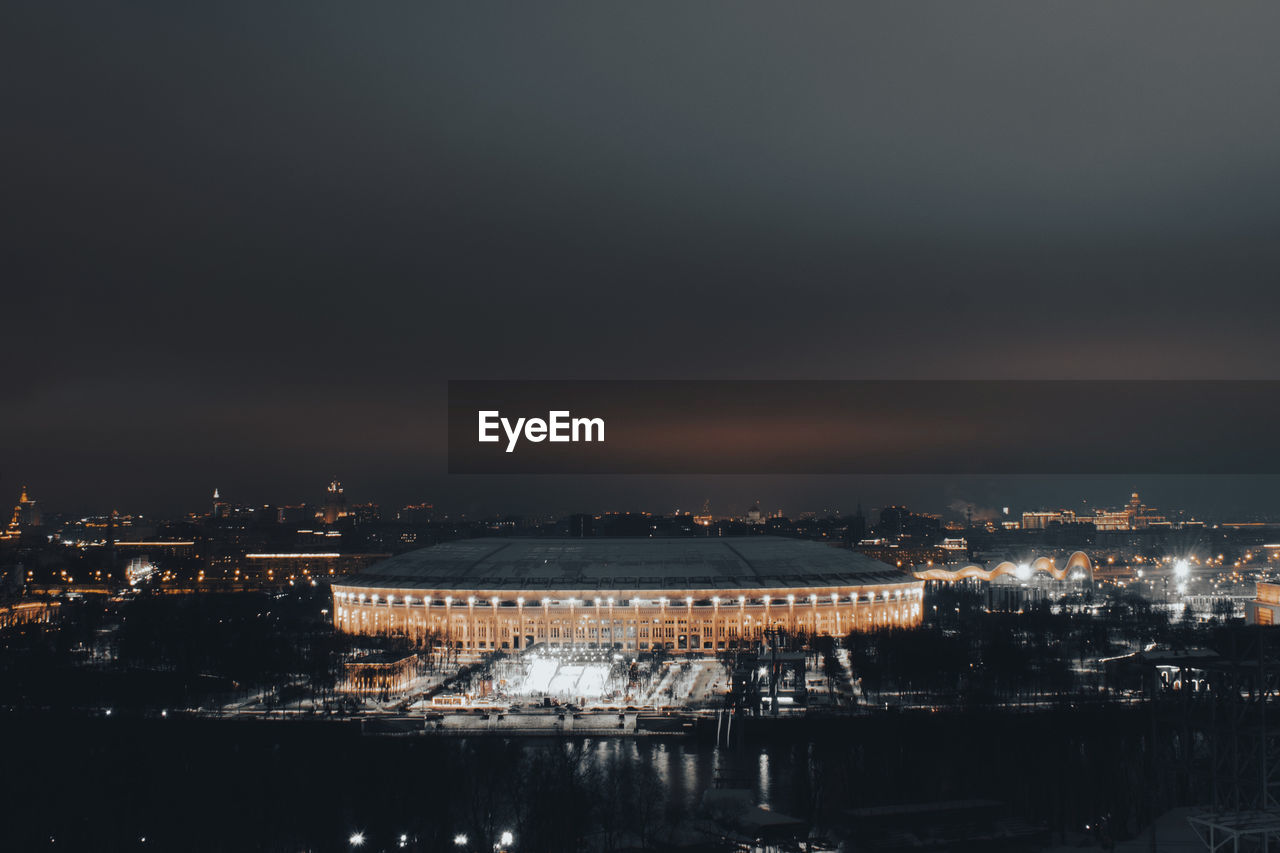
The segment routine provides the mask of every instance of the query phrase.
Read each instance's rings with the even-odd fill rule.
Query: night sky
[[[826,4],[306,4],[123,4],[15,2],[0,11],[0,85],[3,89],[4,417],[0,419],[0,500],[26,482],[50,510],[202,510],[214,485],[243,502],[318,500],[329,477],[342,477],[353,500],[430,501],[450,511],[652,509],[744,509],[754,499],[792,511],[905,501],[939,511],[952,502],[1122,502],[1133,487],[1161,506],[1180,504],[1199,512],[1280,511],[1275,479],[958,480],[838,478],[448,478],[444,473],[444,381],[467,378],[1280,378],[1275,346],[1280,280],[1280,7],[1270,3]]]

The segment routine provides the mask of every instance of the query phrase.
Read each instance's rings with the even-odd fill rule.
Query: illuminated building
[[[476,539],[448,543],[403,554],[373,566],[360,576],[333,584],[333,619],[337,629],[356,634],[402,634],[418,642],[432,636],[465,651],[527,648],[539,644],[633,650],[668,649],[674,653],[711,652],[757,643],[770,628],[798,635],[836,635],[893,626],[917,626],[921,623],[923,581],[863,555],[813,542],[762,536],[735,538],[603,539]]]
[[[418,659],[416,654],[374,654],[343,663],[343,678],[339,688],[344,692],[367,694],[396,693],[404,691],[418,674]]]
[[[1052,524],[1075,524],[1077,519],[1073,510],[1058,510],[1054,511],[1022,512],[1021,530],[1042,530],[1047,528]]]
[[[282,581],[291,579],[328,578],[361,572],[372,563],[390,556],[385,553],[359,553],[345,554],[337,552],[290,552],[278,553],[262,552],[244,554],[244,560],[240,564],[239,575],[245,579]]]
[[[229,503],[223,500],[220,496],[219,490],[215,488],[212,498],[212,503],[211,516],[215,519],[224,519],[229,517],[231,508]]]
[[[939,547],[944,553],[944,562],[951,563],[967,561],[969,553],[969,548],[968,541],[964,538],[958,537],[956,538],[944,538]]]
[[[1139,493],[1133,492],[1126,507],[1120,510],[1098,510],[1092,521],[1098,531],[1120,531],[1144,529],[1152,527],[1169,527],[1170,523],[1167,518],[1156,510],[1142,503]]]
[[[346,516],[345,499],[341,482],[335,479],[327,486],[325,506],[322,512],[322,517],[325,524],[334,524],[338,519]]]
[[[993,612],[1021,612],[1033,605],[1047,599],[1046,590],[1040,585],[1024,583],[1013,576],[1002,575],[994,578],[991,582],[984,585],[984,596],[987,609]]]
[[[1246,621],[1251,624],[1264,625],[1275,625],[1280,624],[1280,584],[1257,582],[1256,599],[1246,603]]]
[[[42,623],[49,623],[55,620],[59,612],[60,603],[56,601],[24,601],[0,605],[0,629],[5,629],[19,625]]]
[[[883,539],[869,539],[861,541],[854,546],[855,551],[876,560],[901,568],[922,565],[932,565],[955,561],[955,553],[939,545],[913,544],[908,540],[903,544]]]
[[[145,552],[142,556],[156,553],[169,557],[190,557],[195,555],[196,549],[196,541],[191,539],[183,540],[149,540],[116,540],[115,547],[119,552],[134,554],[138,552]]]
[[[1131,529],[1132,518],[1128,510],[1115,511],[1099,510],[1092,520],[1095,527],[1098,531],[1126,531]]]
[[[26,486],[23,485],[18,503],[14,507],[10,521],[0,538],[17,538],[23,530],[40,526],[42,522],[41,514],[36,501],[29,498]]]

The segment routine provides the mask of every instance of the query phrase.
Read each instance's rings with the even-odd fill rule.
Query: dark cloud
[[[56,483],[66,501],[125,500],[182,499],[221,471],[291,495],[339,467],[377,492],[485,492],[485,487],[443,480],[442,380],[471,377],[1275,377],[1270,320],[1278,314],[1280,141],[1274,43],[1280,12],[1273,4],[811,4],[799,10],[760,4],[310,6],[16,3],[0,22],[0,72],[6,97],[3,210],[8,414],[0,425],[0,478]]]

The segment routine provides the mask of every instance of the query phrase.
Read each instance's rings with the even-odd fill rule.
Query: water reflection
[[[651,767],[665,794],[667,808],[675,813],[697,811],[706,789],[717,786],[751,789],[758,804],[783,812],[793,809],[791,775],[808,765],[808,756],[786,745],[755,747],[720,747],[688,740],[653,738],[625,739],[608,738],[595,741],[583,741],[584,753],[595,771],[608,774],[625,765]]]
[[[755,787],[759,805],[770,808],[770,780],[769,776],[770,762],[769,754],[767,749],[761,749],[757,762],[758,770]]]

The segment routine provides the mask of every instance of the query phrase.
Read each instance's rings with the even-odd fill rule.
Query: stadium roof
[[[816,542],[765,536],[719,538],[477,539],[450,542],[402,554],[376,564],[340,585],[367,588],[474,590],[580,590],[766,589],[871,585],[911,582],[914,578],[889,565],[859,553]]]

